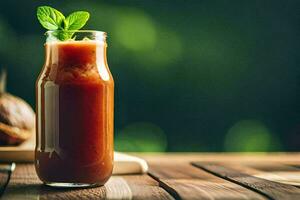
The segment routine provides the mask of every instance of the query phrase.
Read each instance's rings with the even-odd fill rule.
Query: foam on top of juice
[[[109,76],[106,67],[105,48],[105,44],[106,43],[92,40],[85,40],[81,41],[72,41],[54,42],[46,43],[46,47],[50,58],[49,64],[51,67],[49,77],[53,77],[55,80],[64,82],[67,81],[74,81],[78,80],[85,81],[95,81],[99,80],[99,72],[102,79],[109,79],[108,76]]]

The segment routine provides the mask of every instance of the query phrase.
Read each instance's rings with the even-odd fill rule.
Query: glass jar
[[[113,135],[114,83],[113,78],[108,68],[106,56],[106,33],[98,31],[84,31],[68,32],[76,39],[65,41],[59,41],[57,36],[67,32],[53,31],[46,32],[47,40],[45,44],[45,64],[36,82],[36,92],[37,134],[35,154],[35,165],[38,176],[44,183],[51,186],[66,187],[85,187],[89,186],[102,185],[108,180],[111,175],[113,167]]]

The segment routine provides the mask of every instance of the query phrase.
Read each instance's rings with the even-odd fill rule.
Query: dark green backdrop
[[[89,0],[0,0],[0,66],[8,69],[8,91],[22,97],[34,106],[35,102],[34,83],[43,64],[44,55],[43,44],[43,30],[36,20],[36,7],[40,5],[51,5],[67,14],[75,10],[88,10],[92,17],[85,28],[107,31],[109,36],[108,56],[110,68],[114,76],[116,88],[115,109],[115,130],[116,146],[118,150],[138,151],[300,151],[300,114],[299,17],[300,0],[236,1],[167,0],[157,1],[143,0],[111,1]]]

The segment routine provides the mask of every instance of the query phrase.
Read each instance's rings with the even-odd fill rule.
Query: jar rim
[[[76,40],[80,41],[86,39],[86,38],[90,40],[102,41],[105,42],[107,37],[107,33],[102,31],[92,30],[48,30],[50,31],[46,31],[44,35],[47,37],[46,42],[63,41]],[[62,40],[57,36],[61,34],[64,35],[65,32],[66,34],[70,33],[71,37],[66,39],[67,40]],[[74,34],[75,36],[76,37],[72,38]]]

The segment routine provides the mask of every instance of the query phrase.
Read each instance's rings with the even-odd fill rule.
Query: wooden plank
[[[133,199],[140,200],[145,200],[143,199],[152,200],[174,200],[174,198],[167,192],[163,189],[164,188],[159,187],[159,183],[151,177],[147,175],[129,175],[127,176],[122,176],[122,178],[126,181],[129,186],[131,190],[132,196]]]
[[[247,163],[230,165],[223,163],[220,165],[228,166],[235,170],[240,171],[238,172],[246,173],[253,176],[276,182],[287,184],[289,185],[300,186],[300,169],[299,169],[295,167],[275,162],[250,162],[252,163]]]
[[[174,199],[166,191],[159,187],[158,182],[147,175],[117,176],[113,176],[104,187],[89,188],[83,189],[57,189],[42,185],[35,172],[33,164],[18,164],[15,171],[12,175],[11,180],[2,198],[5,200],[14,200],[41,199],[39,200],[48,199],[83,199],[81,200],[90,199],[155,199]]]
[[[189,199],[187,200],[200,199],[243,199],[247,200],[250,199],[266,199],[265,197],[252,191],[245,188],[239,185],[215,176],[211,174],[192,166],[188,163],[181,162],[169,163],[155,163],[149,163],[149,171],[150,175],[160,182],[161,187],[162,187],[170,193],[177,199]]]
[[[296,187],[263,179],[261,178],[255,177],[245,173],[240,172],[229,167],[225,167],[218,164],[211,163],[195,162],[194,165],[211,173],[223,178],[239,184],[262,194],[271,199],[275,199],[296,200],[300,199],[300,189]]]
[[[207,162],[213,162],[217,161],[224,162],[235,162],[239,163],[244,162],[276,162],[296,164],[300,164],[300,153],[135,153],[131,154],[145,159],[150,162],[180,162],[184,160],[186,162],[200,161]]]

